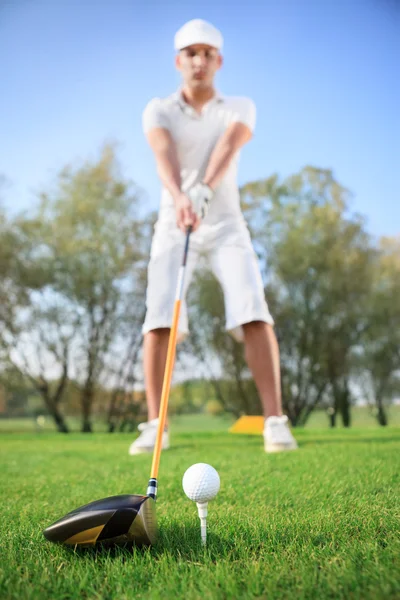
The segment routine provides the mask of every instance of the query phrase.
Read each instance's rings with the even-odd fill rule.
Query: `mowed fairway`
[[[130,457],[127,452],[132,436],[125,434],[62,435],[51,433],[4,433],[0,436],[1,524],[0,598],[21,600],[30,598],[67,599],[198,599],[353,598],[377,600],[400,597],[399,489],[400,473],[400,428],[353,429],[349,430],[308,429],[295,433],[301,449],[294,453],[267,455],[263,452],[261,437],[229,434],[225,431],[188,431],[181,425],[173,430],[173,448],[162,455],[157,506],[160,535],[158,545],[143,551],[129,549],[76,551],[50,544],[42,535],[43,528],[75,507],[105,496],[128,493],[145,493],[151,461],[150,456]],[[208,462],[218,470],[221,478],[221,491],[209,507],[209,541],[206,549],[201,548],[196,506],[184,496],[181,484],[182,476],[187,467],[196,462]]]

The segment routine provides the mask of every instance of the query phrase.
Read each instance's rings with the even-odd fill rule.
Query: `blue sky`
[[[400,53],[400,9],[397,0],[249,0],[245,2],[160,0],[1,0],[0,9],[0,171],[10,182],[4,194],[7,206],[14,211],[29,208],[35,200],[35,191],[50,185],[55,174],[64,164],[89,157],[95,158],[105,140],[118,140],[124,172],[146,191],[149,207],[158,208],[159,188],[153,158],[141,131],[141,113],[149,98],[174,92],[180,81],[173,64],[173,34],[185,21],[194,18],[205,18],[221,29],[225,39],[225,64],[217,79],[217,87],[225,94],[248,95],[257,103],[258,115],[255,137],[242,153],[239,183],[268,176],[275,171],[285,176],[308,164],[332,169],[339,181],[354,193],[352,208],[366,215],[368,230],[377,235],[394,235],[400,233],[400,210],[398,176],[400,169],[400,79],[398,69]]]

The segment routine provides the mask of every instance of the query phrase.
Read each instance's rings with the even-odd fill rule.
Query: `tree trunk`
[[[47,382],[43,382],[38,385],[36,383],[36,388],[41,395],[44,401],[45,405],[53,419],[56,425],[58,432],[63,433],[69,433],[69,429],[65,421],[63,416],[59,410],[57,404],[51,396],[49,392],[49,387]]]
[[[141,408],[140,404],[134,402],[134,393],[130,392],[129,396],[130,400],[129,400],[128,404],[124,403],[124,413],[118,429],[121,432],[125,431],[132,432],[136,431],[137,427],[140,417],[141,412]]]
[[[91,423],[89,419],[84,417],[82,424],[81,432],[84,433],[92,433],[92,427]]]
[[[114,389],[111,397],[107,415],[108,432],[112,433],[117,430],[122,404],[121,398],[126,390],[128,382],[130,383],[132,388],[135,382],[134,373],[134,368],[137,362],[138,356],[143,340],[142,335],[133,332],[126,357],[122,362],[119,370],[116,388]],[[145,312],[144,310],[141,321],[143,321],[145,317]]]
[[[329,424],[330,428],[335,428],[336,426],[336,420],[337,412],[335,408],[331,407],[328,411]]]
[[[244,410],[246,415],[251,415],[252,411],[249,402],[246,391],[245,391],[241,377],[237,370],[235,370],[235,376],[236,388],[238,395],[238,396],[241,400],[241,406]]]
[[[93,399],[93,389],[91,385],[87,385],[84,389],[82,393],[82,397],[81,401],[82,405],[82,427],[81,429],[82,433],[92,433],[92,427],[90,419],[91,414],[91,410]]]
[[[346,383],[345,387],[341,392],[341,399],[340,405],[342,420],[344,427],[349,428],[351,425],[350,397],[350,392],[348,388]]]
[[[115,431],[117,418],[116,411],[118,397],[122,391],[118,389],[113,390],[108,410],[107,418],[108,432],[111,433]]]
[[[59,412],[57,407],[54,407],[54,410],[49,409],[55,422],[57,427],[58,432],[63,433],[69,433],[69,430],[67,425],[61,413]]]
[[[376,399],[377,404],[377,408],[378,410],[377,415],[377,419],[378,423],[382,426],[387,426],[388,422],[387,415],[382,402],[381,398]]]
[[[349,428],[351,425],[351,416],[350,407],[348,403],[345,403],[342,407],[342,419],[344,427]]]
[[[303,403],[299,419],[298,420],[298,425],[304,427],[309,418],[311,414],[320,403],[324,392],[326,388],[326,382],[318,387],[315,397],[312,403],[307,404]],[[310,390],[306,391],[309,395]]]
[[[343,426],[347,428],[351,426],[350,399],[351,396],[347,380],[337,381],[333,380],[332,383],[332,388],[334,399],[334,405],[335,413],[340,413],[342,420]]]

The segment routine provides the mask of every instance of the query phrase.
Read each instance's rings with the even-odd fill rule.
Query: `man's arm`
[[[186,195],[181,192],[181,183],[180,168],[175,144],[169,130],[159,127],[151,128],[147,133],[147,139],[155,157],[158,174],[162,182],[173,198],[176,209],[177,224],[180,229],[185,231],[188,226],[192,225],[193,231],[197,229],[200,223],[199,218],[193,211],[191,202]]]
[[[236,122],[230,125],[218,141],[212,153],[202,182],[214,190],[223,178],[233,158],[239,149],[247,143],[252,138],[252,132],[248,126],[240,122]]]
[[[152,129],[147,133],[147,137],[149,144],[153,151],[156,162],[158,174],[162,182],[171,194],[175,201],[181,193],[181,182],[180,169],[175,145],[170,132],[166,129],[158,127]]]
[[[202,218],[207,214],[214,191],[224,176],[233,158],[240,148],[252,138],[252,132],[250,127],[241,122],[233,122],[227,129],[217,142],[211,155],[208,163],[204,177],[201,182],[197,183],[194,187],[189,190],[188,194],[194,208],[194,212]]]

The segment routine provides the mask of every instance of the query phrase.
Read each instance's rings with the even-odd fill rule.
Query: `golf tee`
[[[197,503],[198,513],[201,523],[201,536],[202,544],[205,545],[206,543],[207,526],[208,504],[207,502],[201,503],[199,502]]]

